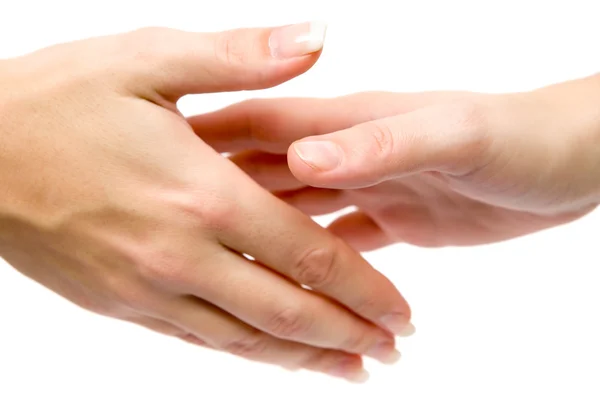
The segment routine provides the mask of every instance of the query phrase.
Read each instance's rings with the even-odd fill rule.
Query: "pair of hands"
[[[16,59],[0,62],[0,178],[4,190],[0,202],[0,253],[14,268],[88,310],[131,322],[208,347],[293,369],[304,368],[356,381],[365,380],[361,356],[366,355],[387,363],[398,359],[394,336],[410,332],[410,308],[391,282],[364,261],[358,251],[370,250],[401,241],[422,246],[471,245],[508,239],[573,220],[592,210],[597,199],[598,120],[594,105],[599,83],[588,79],[521,94],[427,93],[415,94],[365,93],[334,99],[288,99],[247,101],[216,112],[185,119],[176,109],[177,100],[187,94],[267,88],[305,72],[317,61],[323,44],[324,28],[317,24],[199,34],[165,29],[150,29],[59,45]],[[359,210],[340,218],[325,230],[309,218],[351,205]],[[574,93],[582,100],[576,104],[568,94]]]

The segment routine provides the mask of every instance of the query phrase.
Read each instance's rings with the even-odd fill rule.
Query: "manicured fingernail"
[[[361,370],[347,376],[346,377],[347,380],[354,383],[364,383],[368,381],[370,377],[370,374],[364,369]]]
[[[375,359],[385,364],[389,365],[394,364],[399,361],[401,357],[401,353],[396,349],[394,343],[389,341],[385,341],[375,345],[368,351],[366,355]]]
[[[369,378],[369,374],[361,365],[357,363],[355,359],[350,359],[348,360],[343,360],[334,367],[329,373],[333,376],[343,378],[351,382],[358,383],[362,383],[366,382]]]
[[[398,313],[394,313],[383,317],[381,320],[382,324],[391,332],[399,336],[404,336],[404,337],[412,335],[415,331],[414,326],[408,320],[404,314]]]
[[[275,28],[272,32],[269,38],[269,48],[273,57],[281,59],[286,59],[298,57],[314,53],[322,49],[324,43],[327,26],[321,22],[307,22],[303,23]]]
[[[409,322],[406,326],[404,330],[398,334],[399,336],[406,337],[412,336],[416,331],[416,330],[415,326],[411,323]]]
[[[335,371],[331,373],[334,376],[345,379],[348,381],[355,383],[363,383],[368,380],[370,376],[368,372],[364,369],[358,369],[360,370],[344,371]]]
[[[339,146],[334,143],[326,141],[316,141],[308,142],[299,142],[294,144],[294,149],[299,158],[313,169],[324,171],[329,171],[334,169],[340,165],[342,156],[342,152]]]

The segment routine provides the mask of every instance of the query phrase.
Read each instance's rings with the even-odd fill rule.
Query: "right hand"
[[[231,159],[252,178],[290,204],[313,216],[332,213],[354,206],[358,209],[333,221],[328,229],[359,251],[369,251],[400,242],[424,247],[469,246],[489,244],[512,239],[571,222],[593,211],[599,203],[600,147],[600,74],[526,92],[495,94],[467,92],[435,92],[413,93],[369,92],[329,99],[265,99],[248,101],[188,120],[201,137],[219,151],[233,153]]]
[[[410,308],[391,283],[348,246],[300,212],[267,192],[195,135],[175,104],[185,94],[263,88],[279,84],[311,68],[320,53],[323,31],[306,36],[309,24],[281,29],[250,29],[211,34],[188,33],[165,29],[149,29],[55,46],[20,58],[0,62],[0,179],[3,191],[0,201],[0,254],[17,270],[86,309],[111,317],[130,321],[163,333],[256,360],[293,368],[306,368],[354,380],[365,378],[360,355],[367,354],[386,362],[397,358],[392,331],[399,333],[409,324]],[[303,35],[305,42],[293,40]]]

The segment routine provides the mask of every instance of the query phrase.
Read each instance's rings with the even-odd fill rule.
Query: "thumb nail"
[[[323,46],[326,32],[326,24],[319,22],[306,22],[299,24],[291,25],[275,28],[271,33],[269,40],[269,47],[273,57],[281,59],[286,59],[304,56],[321,50]]]
[[[342,156],[342,152],[339,146],[333,142],[321,141],[314,141],[312,142],[299,142],[294,144],[294,150],[301,160],[315,170],[324,171],[329,171],[335,169],[341,164]]]

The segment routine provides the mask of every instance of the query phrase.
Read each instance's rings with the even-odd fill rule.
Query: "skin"
[[[362,252],[401,242],[427,247],[479,245],[507,240],[566,223],[586,215],[596,207],[599,197],[600,151],[600,74],[542,88],[530,92],[503,94],[488,94],[464,92],[390,93],[362,93],[331,99],[275,99],[247,101],[213,113],[190,119],[190,123],[201,137],[220,151],[232,153],[231,159],[261,185],[309,215],[322,215],[355,205],[356,210],[339,217],[328,229]],[[326,168],[317,164],[315,147],[305,143],[327,143]]]
[[[177,99],[187,94],[266,88],[283,82],[309,69],[316,61],[321,50],[288,58],[274,57],[269,39],[277,34],[278,44],[285,40],[279,29],[249,29],[218,33],[193,33],[157,28],[62,44],[0,63],[0,253],[7,262],[27,276],[86,309],[143,326],[200,345],[292,369],[305,368],[356,381],[365,380],[361,355],[368,355],[386,363],[397,360],[393,333],[402,333],[410,319],[410,308],[394,286],[346,243],[264,189],[198,137],[176,106]]]

